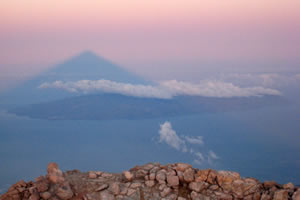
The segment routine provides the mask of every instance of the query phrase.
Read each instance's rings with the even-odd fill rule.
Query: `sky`
[[[9,79],[13,75],[24,76],[33,74],[82,51],[90,50],[119,64],[130,70],[152,78],[163,79],[172,73],[176,76],[196,76],[200,73],[211,68],[223,70],[235,66],[233,70],[250,71],[254,69],[265,71],[270,70],[295,70],[299,68],[300,54],[300,1],[290,0],[229,0],[225,1],[215,0],[114,0],[107,1],[99,0],[45,0],[41,1],[33,0],[0,0],[0,66],[1,80]]]

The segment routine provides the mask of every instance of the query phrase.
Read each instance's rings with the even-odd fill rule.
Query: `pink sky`
[[[0,73],[13,72],[17,70],[24,72],[29,72],[62,60],[83,50],[91,50],[118,63],[128,66],[137,71],[142,71],[152,65],[148,63],[169,62],[195,62],[203,60],[223,61],[242,61],[277,60],[282,61],[299,60],[300,44],[300,1],[294,0],[186,0],[108,0],[45,0],[41,1],[33,0],[0,0]]]

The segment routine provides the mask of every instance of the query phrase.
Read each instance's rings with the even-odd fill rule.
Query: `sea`
[[[112,172],[121,172],[130,168],[150,162],[159,162],[163,164],[179,162],[189,163],[198,169],[212,168],[219,170],[226,170],[237,171],[244,177],[254,177],[261,181],[268,180],[274,180],[282,184],[290,182],[300,186],[300,102],[286,105],[268,106],[252,110],[212,113],[205,113],[194,115],[135,120],[109,120],[105,121],[89,120],[44,120],[21,117],[8,113],[3,108],[0,112],[0,192],[5,192],[10,185],[20,180],[28,181],[45,174],[49,162],[56,162],[62,170],[70,170],[77,169],[83,171],[96,170]],[[178,150],[161,139],[159,133],[160,125],[169,121],[179,138],[201,136],[204,144],[194,144],[188,147],[188,151]],[[205,156],[209,151],[213,151],[216,156],[213,161],[200,163],[195,161],[195,155],[192,151],[200,152]]]

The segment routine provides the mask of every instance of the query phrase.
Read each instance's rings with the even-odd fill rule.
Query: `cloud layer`
[[[108,80],[100,79],[102,80],[82,80],[74,82],[69,82],[57,81],[50,83],[44,83],[39,86],[40,89],[51,88],[61,89],[70,92],[75,92],[86,93],[97,92],[114,93],[132,96],[150,98],[154,98],[169,99],[175,96],[186,95],[195,96],[228,98],[231,97],[248,97],[252,96],[275,95],[280,95],[280,92],[277,90],[261,87],[248,87],[242,88],[231,83],[220,81],[203,81],[197,84],[188,82],[173,80],[165,81],[161,82],[157,85],[149,85],[133,84],[116,82]]]
[[[194,149],[199,149],[199,145],[202,146],[204,145],[203,137],[201,136],[192,137],[184,135],[182,136],[178,136],[176,132],[172,127],[171,123],[167,121],[160,125],[159,136],[159,141],[160,143],[164,143],[173,148],[184,153],[186,153],[191,154],[194,158],[193,162],[198,165],[201,165],[206,164],[213,165],[215,160],[218,160],[219,158],[216,154],[216,153],[211,150],[207,152],[200,152],[199,150],[195,151]]]

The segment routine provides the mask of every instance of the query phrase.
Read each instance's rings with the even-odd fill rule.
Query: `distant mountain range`
[[[88,95],[68,98],[49,102],[17,107],[13,109],[9,110],[9,112],[22,116],[27,116],[33,118],[56,120],[101,120],[124,119],[140,119],[160,117],[169,117],[181,115],[188,115],[192,114],[222,112],[246,110],[256,109],[265,106],[277,105],[283,103],[284,100],[280,97],[276,96],[252,97],[219,98],[192,96],[179,96],[172,99],[142,98],[115,94],[101,94],[97,95]]]

